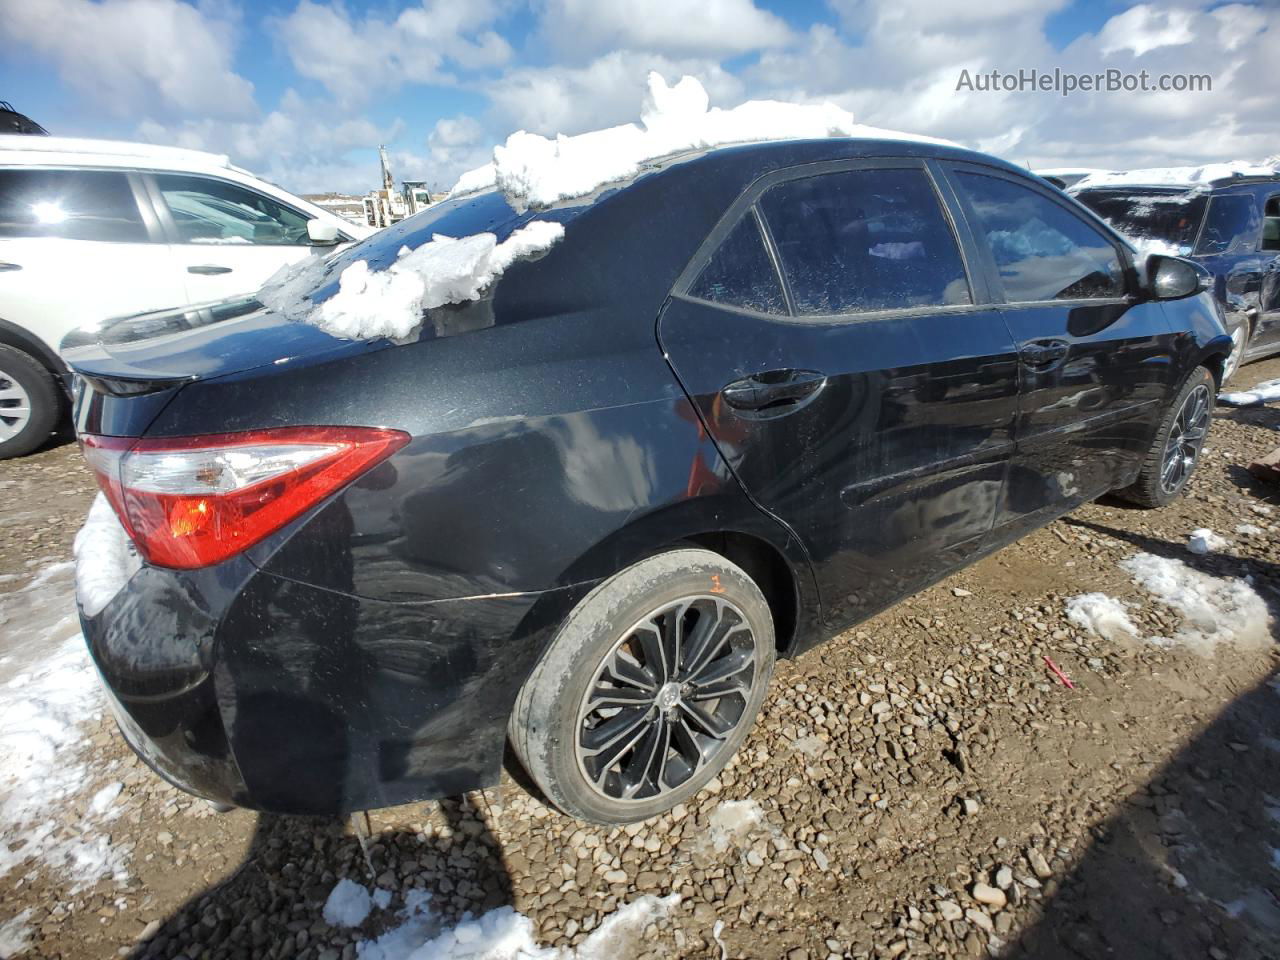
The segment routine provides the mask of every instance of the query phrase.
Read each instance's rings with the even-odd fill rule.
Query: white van
[[[213,301],[254,291],[281,266],[373,233],[233,166],[224,155],[147,144],[38,136],[0,135],[0,459],[21,455],[37,448],[57,425],[64,406],[65,369],[56,350],[66,332],[117,316]]]

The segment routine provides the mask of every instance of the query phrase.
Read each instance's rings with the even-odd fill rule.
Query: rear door
[[[1263,219],[1259,250],[1263,260],[1260,290],[1260,313],[1255,336],[1255,345],[1262,350],[1270,352],[1280,347],[1280,192],[1272,185],[1260,193],[1263,204]]]
[[[77,327],[99,323],[111,317],[185,304],[185,290],[175,263],[135,174],[119,170],[8,168],[0,169],[0,319],[36,334],[55,352],[64,334]]]
[[[281,267],[317,252],[328,253],[333,247],[313,247],[307,231],[309,216],[266,195],[230,181],[210,176],[174,173],[158,173],[150,178],[151,191],[162,221],[171,238],[185,281],[189,304],[201,304],[255,291]]]
[[[1138,301],[1135,275],[1118,243],[1067,197],[1014,174],[974,164],[943,164],[957,192],[1004,304],[999,308],[1017,342],[1021,382],[1016,454],[997,520],[1002,541],[1013,538],[1074,506],[1131,480],[1151,440],[1152,431],[1174,386],[1173,337],[1160,303]]]
[[[972,557],[992,525],[1013,443],[1017,383],[1015,350],[1007,326],[991,306],[982,276],[969,271],[962,244],[925,161],[907,160],[819,163],[765,177],[735,203],[686,270],[658,321],[661,345],[722,453],[757,504],[791,527],[811,556],[828,620],[838,624],[863,618]]]

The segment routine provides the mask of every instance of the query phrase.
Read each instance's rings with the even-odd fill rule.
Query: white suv
[[[37,448],[57,425],[64,406],[65,370],[56,349],[68,331],[122,315],[208,302],[254,291],[281,266],[372,233],[231,165],[225,156],[184,149],[120,142],[0,134],[0,459],[21,455]]]

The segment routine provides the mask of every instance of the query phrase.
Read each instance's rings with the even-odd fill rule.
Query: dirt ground
[[[1207,616],[1160,602],[1118,563],[1138,553],[1179,560],[1231,595],[1237,583],[1280,615],[1280,489],[1249,478],[1242,465],[1280,444],[1280,408],[1221,409],[1190,494],[1164,511],[1144,512],[1111,500],[1092,504],[777,670],[759,724],[730,768],[694,802],[654,821],[615,831],[581,825],[550,809],[508,776],[499,790],[375,812],[363,847],[354,823],[214,811],[157,780],[129,753],[94,697],[57,742],[56,765],[78,765],[81,775],[66,780],[32,766],[28,787],[54,783],[36,820],[8,804],[0,778],[0,957],[366,958],[384,956],[357,944],[395,925],[409,890],[430,890],[435,920],[423,940],[467,916],[508,905],[528,917],[535,941],[595,957],[781,958],[971,956],[1259,960],[1280,954],[1280,619],[1265,620],[1261,638],[1218,633],[1198,652],[1178,640]],[[70,544],[95,490],[73,444],[0,465],[0,690],[19,697],[57,642],[72,640]],[[390,904],[353,929],[326,924],[321,906],[341,877],[391,892]],[[1067,599],[1094,591],[1125,601],[1137,636],[1103,639],[1067,618]],[[591,940],[614,910],[646,894],[665,897],[634,929]],[[1188,536],[1209,527],[1231,543],[1203,556],[1187,551]],[[1243,368],[1236,388],[1280,375],[1280,358]],[[458,941],[428,956],[470,957]]]

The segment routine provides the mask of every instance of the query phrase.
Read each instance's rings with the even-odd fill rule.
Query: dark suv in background
[[[1076,199],[1102,217],[1145,252],[1160,252],[1190,257],[1213,274],[1215,295],[1224,308],[1226,325],[1233,338],[1233,351],[1226,365],[1224,379],[1229,379],[1239,365],[1280,351],[1280,173],[1270,177],[1231,177],[1200,184],[1126,184],[1092,186],[1086,181],[1070,192]]]

